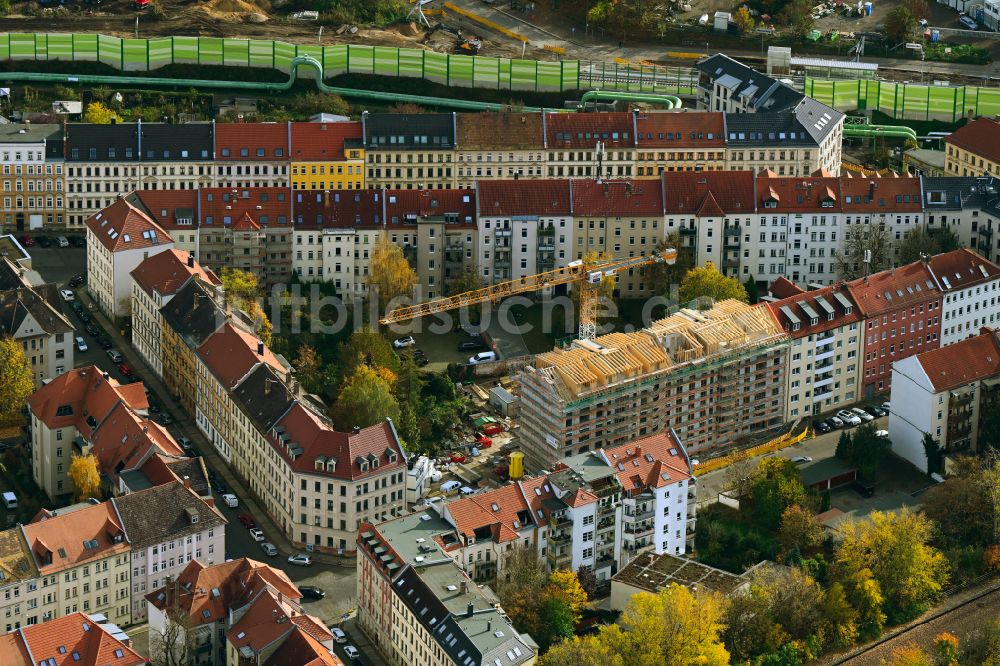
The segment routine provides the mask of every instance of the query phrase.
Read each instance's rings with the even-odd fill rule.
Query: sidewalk
[[[162,381],[137,353],[128,341],[121,336],[119,331],[93,302],[86,290],[82,289],[77,292],[77,298],[83,301],[94,320],[109,336],[128,364],[135,369],[140,369],[142,380],[154,395],[162,408],[174,417],[172,428],[193,441],[196,450],[204,460],[207,467],[213,470],[239,499],[242,508],[254,518],[282,554],[304,553],[304,548],[293,545],[285,533],[271,518],[206,438],[193,419],[172,396]],[[355,567],[354,558],[315,551],[310,555],[316,563],[341,567]],[[95,346],[94,352],[105,353]]]

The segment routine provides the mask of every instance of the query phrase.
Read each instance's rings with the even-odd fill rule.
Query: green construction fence
[[[1000,115],[1000,89],[971,86],[942,86],[893,82],[878,80],[844,80],[832,81],[807,78],[805,84],[805,93],[819,101],[842,111],[863,110],[876,110],[898,120],[932,120],[955,122],[965,117],[988,116]]]

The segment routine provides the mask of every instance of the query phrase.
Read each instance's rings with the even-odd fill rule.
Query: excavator
[[[678,253],[674,248],[666,248],[648,255],[632,258],[599,260],[594,262],[572,261],[564,267],[454,295],[429,300],[410,306],[399,307],[387,312],[379,323],[385,325],[405,321],[454,309],[486,303],[497,303],[510,296],[536,291],[563,284],[576,284],[580,289],[579,339],[593,339],[597,332],[597,312],[601,283],[622,271],[660,263],[674,264]]]

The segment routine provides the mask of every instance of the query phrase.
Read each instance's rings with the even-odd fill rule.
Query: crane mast
[[[668,248],[646,255],[634,258],[601,260],[593,262],[575,261],[564,267],[458,294],[429,300],[415,305],[396,308],[386,313],[379,323],[386,325],[460,308],[489,302],[496,303],[512,295],[527,293],[562,284],[580,283],[579,338],[590,339],[596,337],[597,323],[597,309],[601,284],[605,280],[624,270],[659,263],[674,264],[677,254],[676,249]]]

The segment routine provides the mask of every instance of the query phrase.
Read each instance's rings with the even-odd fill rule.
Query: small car
[[[74,292],[68,289],[60,290],[60,294],[64,301],[69,302],[75,301],[75,296]]]
[[[71,244],[75,247],[82,248],[86,246],[85,236],[74,236],[71,240]],[[99,0],[97,4],[100,4]]]
[[[866,411],[860,408],[855,407],[849,410],[858,417],[863,422],[867,422],[871,421],[875,418]]]
[[[335,641],[340,644],[343,644],[347,642],[347,637],[344,631],[338,627],[328,627]]]
[[[226,505],[231,508],[236,508],[240,505],[238,499],[235,495],[228,493],[222,494],[221,498]]]
[[[103,335],[98,338],[98,343],[103,349],[108,350],[112,348],[113,344],[110,338],[104,335]]]
[[[429,359],[426,358],[426,356],[419,356],[414,359],[415,366],[416,365],[419,367],[424,367],[430,363]]]
[[[831,431],[833,429],[825,421],[821,420],[815,420],[812,424],[814,430],[818,433],[826,433]]]
[[[864,410],[874,418],[883,416],[881,410],[877,407],[870,405],[866,405],[861,407]]]
[[[344,651],[351,660],[357,659],[360,655],[359,651],[355,647],[351,645],[347,645],[344,647]]]
[[[238,517],[239,522],[248,529],[256,528],[255,520],[248,514],[240,514]]]
[[[85,324],[89,324],[92,320],[91,316],[84,310],[76,311],[80,321]]]
[[[167,412],[162,412],[158,417],[158,421],[163,425],[168,425],[172,423],[173,419],[171,415]]]
[[[59,236],[56,240],[58,247],[62,248],[69,247],[69,239],[64,236]]]
[[[84,338],[80,336],[75,336],[75,343],[78,351],[83,352],[88,351],[88,346]]]
[[[307,555],[301,554],[297,554],[288,557],[287,559],[288,563],[300,566],[311,566],[311,557]]]
[[[44,248],[48,248],[52,246],[52,241],[48,238],[44,236],[40,236],[37,241],[39,247]]]
[[[883,429],[880,429],[875,432],[875,436],[880,437],[887,438],[889,435],[888,431]]]
[[[325,591],[321,588],[309,585],[298,586],[303,598],[317,600],[325,597]]]
[[[73,288],[78,287],[84,284],[84,278],[80,275],[76,275],[71,278],[68,283],[69,287]]]
[[[415,340],[412,336],[405,336],[394,340],[393,344],[395,348],[400,349],[417,344]]]
[[[843,420],[836,416],[828,418],[827,421],[833,429],[839,429],[845,427],[845,424]]]
[[[808,462],[812,462],[813,458],[809,456],[796,456],[790,460],[795,464],[803,464]]]
[[[978,23],[973,18],[963,13],[959,17],[959,21],[966,29],[971,30],[978,30]]]
[[[861,418],[856,415],[852,412],[847,410],[841,410],[836,413],[836,417],[843,421],[846,425],[855,426],[860,425],[862,422]]]
[[[18,239],[22,247],[33,247],[36,245],[36,241],[32,237],[27,235],[23,235]]]
[[[84,307],[84,305],[79,301],[74,301],[71,306],[74,311],[78,314],[83,311]]]
[[[221,479],[215,478],[210,481],[211,488],[215,493],[220,495],[225,493],[228,489],[225,483]]]
[[[100,331],[93,322],[86,324],[86,325],[84,330],[90,335],[95,337],[99,335]]]
[[[194,449],[192,441],[188,437],[181,436],[177,437],[177,441],[181,449],[190,457],[194,457]]]
[[[880,406],[882,410],[884,410],[887,415],[890,413],[891,409],[890,402],[886,401],[888,402],[883,402]]]
[[[272,543],[268,542],[261,542],[260,546],[263,552],[269,557],[277,556],[278,552],[276,548]]]
[[[259,542],[263,541],[265,537],[261,529],[257,528],[252,528],[248,531],[251,537],[254,541]]]
[[[468,359],[468,364],[473,365],[496,361],[497,357],[496,353],[492,351],[483,351]]]
[[[122,363],[118,365],[119,371],[124,375],[132,375],[133,373],[131,367],[126,363]]]
[[[467,341],[459,343],[458,347],[458,351],[466,352],[469,351],[477,351],[481,350],[485,348],[485,344],[480,340],[478,341]]]
[[[124,358],[121,353],[113,349],[107,350],[107,354],[113,363],[119,364],[124,362]]]

